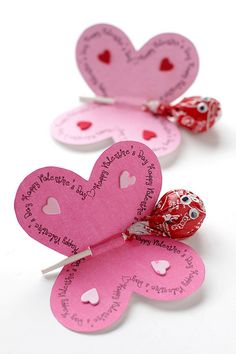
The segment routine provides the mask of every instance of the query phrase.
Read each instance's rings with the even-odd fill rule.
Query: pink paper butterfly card
[[[52,124],[52,133],[53,137],[63,143],[78,146],[97,146],[98,143],[112,139],[115,142],[126,140],[134,140],[147,144],[159,157],[174,151],[180,143],[180,136],[179,125],[193,132],[203,132],[209,129],[220,115],[220,106],[217,100],[207,97],[202,98],[198,96],[187,98],[176,104],[171,104],[184,93],[194,81],[198,72],[198,55],[194,44],[180,34],[168,33],[158,35],[149,40],[140,50],[136,51],[127,36],[120,30],[113,26],[105,24],[98,24],[87,29],[78,40],[76,48],[76,61],[81,74],[96,96],[92,98],[83,98],[87,103],[58,117]]]
[[[187,190],[174,190],[165,194],[162,198],[158,200],[162,182],[160,165],[154,152],[143,143],[131,141],[125,141],[114,144],[103,153],[96,162],[88,181],[71,171],[56,167],[44,167],[33,172],[24,179],[17,190],[15,201],[15,211],[19,223],[29,236],[48,247],[66,256],[61,262],[43,271],[45,273],[58,267],[63,266],[54,284],[51,295],[51,308],[56,319],[69,329],[80,332],[93,332],[107,328],[119,320],[126,310],[133,293],[158,301],[172,301],[188,297],[199,288],[204,278],[204,265],[198,253],[179,240],[194,234],[200,226],[205,216],[204,206],[200,198]]]

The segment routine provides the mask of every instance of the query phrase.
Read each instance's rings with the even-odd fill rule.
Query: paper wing
[[[91,88],[97,95],[113,97],[126,97],[141,98],[145,100],[151,99],[155,99],[163,102],[170,103],[185,92],[195,79],[198,71],[198,55],[193,43],[183,36],[175,33],[166,33],[157,35],[148,41],[140,50],[136,51],[129,39],[122,31],[115,27],[107,24],[99,24],[91,27],[83,32],[77,43],[76,52],[76,58],[78,66],[83,77]]]
[[[134,221],[138,220],[151,213],[160,193],[162,177],[159,163],[154,153],[145,145],[135,142],[122,142],[113,145],[100,156],[93,168],[89,181],[85,180],[74,172],[56,167],[46,167],[33,172],[25,178],[18,188],[15,200],[15,209],[18,221],[24,230],[33,238],[51,248],[67,256],[84,250],[115,234],[125,231]]]
[[[92,332],[102,330],[112,325],[121,318],[127,308],[133,292],[153,300],[166,301],[178,300],[190,295],[199,288],[204,279],[204,266],[202,260],[195,251],[185,244],[162,237],[142,236],[139,240],[128,241],[121,247],[95,257],[84,260],[77,264],[66,266],[59,275],[53,287],[51,297],[51,308],[58,321],[71,330],[82,332]],[[165,269],[167,262],[169,263],[169,268]],[[161,276],[160,272],[167,272]]]
[[[102,105],[88,104],[66,113],[59,117],[54,121],[51,129],[53,137],[59,141],[66,144],[84,146],[95,146],[99,143],[108,139],[112,139],[115,142],[130,140],[138,141],[144,143],[148,146],[155,152],[158,157],[163,156],[172,152],[179,146],[181,139],[180,131],[176,125],[161,117],[156,118],[147,112],[122,107],[106,106]]]

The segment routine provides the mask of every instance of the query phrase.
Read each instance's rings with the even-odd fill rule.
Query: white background
[[[93,0],[75,1],[26,1],[0,0],[0,164],[0,263],[0,353],[5,354],[120,353],[203,354],[236,354],[235,320],[236,314],[236,276],[235,191],[236,113],[235,96],[236,69],[235,16],[234,1],[135,1]],[[207,218],[201,230],[189,243],[200,253],[206,265],[206,279],[202,288],[192,297],[176,303],[155,303],[135,296],[124,319],[112,329],[102,334],[86,335],[69,331],[59,324],[51,313],[49,305],[50,292],[55,276],[46,279],[41,276],[40,269],[59,259],[57,254],[29,238],[17,223],[13,208],[14,195],[19,184],[26,175],[39,167],[54,165],[73,170],[88,178],[93,165],[101,151],[86,153],[75,151],[57,143],[51,138],[49,130],[54,117],[76,106],[78,94],[92,94],[77,70],[74,58],[74,49],[77,38],[86,27],[99,22],[111,23],[124,30],[138,49],[151,37],[160,32],[177,32],[186,36],[194,42],[200,54],[200,71],[197,79],[186,95],[216,96],[223,104],[223,116],[215,128],[205,135],[194,136],[183,132],[182,146],[174,161],[163,161],[163,193],[170,189],[183,187],[192,190],[204,199],[207,210]]]

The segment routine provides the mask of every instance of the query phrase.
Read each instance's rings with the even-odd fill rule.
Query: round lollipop
[[[150,111],[155,115],[161,116],[165,117],[192,132],[197,133],[205,132],[212,127],[221,115],[221,109],[219,101],[213,98],[207,97],[195,96],[193,97],[185,98],[177,104],[171,105],[163,104],[157,101],[150,101],[145,105],[146,110]]]
[[[175,239],[179,239],[189,237],[193,235],[200,227],[206,215],[205,208],[202,200],[192,192],[182,189],[178,189],[167,192],[159,201],[156,207],[151,215],[148,219],[149,227],[154,230],[158,230],[162,232],[166,235],[170,237]]]
[[[175,239],[183,239],[192,236],[200,227],[206,215],[205,208],[202,200],[192,192],[182,189],[176,189],[168,192],[160,199],[150,216],[147,217],[143,220],[133,224],[124,233],[129,240],[138,235],[152,234],[160,236],[166,236]]]

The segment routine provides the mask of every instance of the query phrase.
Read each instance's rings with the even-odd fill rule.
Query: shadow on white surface
[[[157,301],[153,300],[140,296],[136,294],[133,294],[128,306],[127,310],[125,312],[118,321],[108,328],[103,330],[92,333],[84,333],[87,335],[92,335],[107,334],[116,330],[119,328],[127,321],[132,317],[132,313],[139,304],[143,303],[152,310],[154,316],[158,316],[158,311],[165,312],[179,312],[188,311],[191,309],[201,305],[204,301],[206,297],[206,293],[202,287],[199,291],[184,299],[175,301]]]
[[[207,242],[204,242],[205,235],[202,233],[204,233],[201,229],[199,230],[198,230],[196,234],[195,234],[191,237],[182,241],[184,243],[185,243],[191,247],[202,256],[203,255],[209,252],[209,249],[206,243]]]
[[[201,148],[203,148],[205,152],[207,148],[212,149],[220,148],[225,142],[222,137],[222,130],[216,129],[214,127],[209,130],[209,131],[202,133],[197,133],[195,134],[191,132],[185,131],[187,130],[182,130],[182,144],[184,147],[184,149],[188,148],[190,144],[196,143],[197,145],[201,145]]]
[[[193,138],[194,138],[199,142],[209,147],[211,147],[215,148],[220,146],[222,142],[222,139],[219,131],[213,128],[208,131],[208,132],[200,134],[194,134]]]

